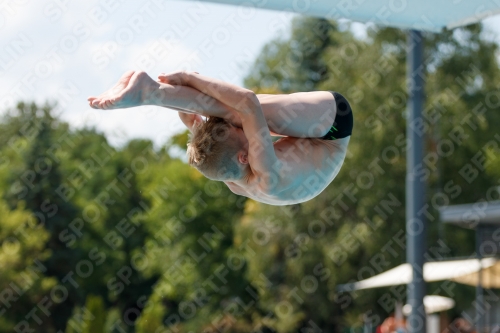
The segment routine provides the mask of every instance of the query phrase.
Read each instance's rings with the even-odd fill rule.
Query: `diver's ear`
[[[238,161],[243,164],[247,164],[249,163],[248,160],[248,153],[243,151],[238,153]]]

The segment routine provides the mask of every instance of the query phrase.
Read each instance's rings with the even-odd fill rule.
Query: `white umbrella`
[[[453,299],[446,297],[435,295],[428,295],[424,297],[423,303],[424,301],[425,312],[428,314],[444,311],[452,308],[455,306],[455,302]],[[403,312],[406,317],[411,313],[411,304],[407,304],[403,306]]]
[[[494,258],[485,258],[480,261],[476,259],[456,260],[446,261],[428,262],[424,264],[424,279],[428,282],[444,280],[449,280],[474,286],[479,283],[479,271],[482,270],[482,286],[485,288],[500,288],[500,261]],[[410,264],[406,263],[398,266],[387,271],[367,279],[352,283],[338,286],[338,290],[348,291],[406,284],[410,283],[412,278],[412,272]]]

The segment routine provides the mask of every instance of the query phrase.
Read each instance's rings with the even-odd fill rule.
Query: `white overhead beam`
[[[342,18],[364,23],[373,23],[379,25],[400,28],[436,32],[478,22],[483,19],[500,13],[500,0],[469,0],[463,1],[441,0],[205,0],[198,3],[202,4],[208,2],[261,9],[276,10],[336,20]]]

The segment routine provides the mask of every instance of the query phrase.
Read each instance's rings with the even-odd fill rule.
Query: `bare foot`
[[[99,109],[112,109],[133,107],[142,105],[152,91],[154,91],[159,85],[159,83],[150,78],[145,72],[139,71],[128,71],[121,77],[116,85],[97,97],[92,96],[88,98],[89,104],[92,108]]]

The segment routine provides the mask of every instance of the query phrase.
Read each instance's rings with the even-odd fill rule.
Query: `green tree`
[[[89,295],[86,300],[85,307],[88,312],[92,314],[91,316],[87,316],[85,325],[83,325],[82,333],[104,333],[106,316],[104,302],[101,296]],[[92,316],[92,320],[88,319]]]
[[[0,238],[1,242],[0,253],[0,287],[4,296],[4,301],[0,310],[0,332],[10,332],[25,319],[26,312],[36,307],[36,303],[42,301],[43,297],[58,282],[53,278],[45,277],[46,267],[42,264],[50,254],[45,248],[45,243],[49,235],[45,230],[35,223],[35,218],[21,206],[11,211],[4,200],[0,200],[0,213],[2,217],[0,225]]]
[[[405,261],[405,238],[406,114],[406,37],[404,32],[394,29],[369,29],[367,39],[357,40],[348,30],[330,29],[329,45],[319,48],[313,59],[303,59],[299,66],[287,61],[291,45],[302,45],[295,48],[303,51],[314,37],[304,38],[303,34],[313,34],[310,29],[299,34],[300,26],[313,26],[321,21],[313,18],[298,18],[293,24],[290,40],[274,40],[266,45],[245,82],[246,86],[261,92],[272,90],[286,92],[314,90],[335,90],[346,96],[354,110],[354,129],[344,166],[332,184],[318,197],[306,203],[292,207],[290,213],[280,208],[252,204],[247,208],[238,237],[249,238],[259,230],[265,230],[273,236],[261,245],[253,239],[258,255],[250,259],[251,280],[263,273],[271,284],[262,290],[263,303],[274,315],[265,320],[278,331],[283,332],[305,329],[311,320],[325,331],[336,331],[341,327],[361,323],[360,315],[367,311],[379,321],[391,311],[394,298],[404,301],[407,292],[403,289],[379,289],[350,294],[337,294],[336,284],[362,279],[381,272]],[[473,254],[473,233],[441,225],[437,209],[440,205],[470,202],[485,199],[489,189],[498,184],[495,161],[499,154],[491,140],[497,140],[495,126],[500,123],[496,93],[499,81],[496,44],[481,39],[481,25],[475,25],[439,34],[426,34],[426,102],[423,122],[427,159],[422,172],[428,182],[429,260]],[[300,288],[291,313],[302,319],[283,327],[277,306],[291,289],[309,277],[317,278],[317,290],[310,294]],[[483,161],[474,167],[473,178],[465,176],[464,168],[475,154],[488,157],[490,173],[481,172],[487,163]],[[314,60],[326,64],[327,72],[310,88],[306,66],[314,72]],[[470,306],[470,287],[457,286],[454,290],[460,310]],[[464,133],[463,140],[452,136],[456,131]]]
[[[220,183],[208,180],[195,169],[188,166],[180,160],[161,157],[158,162],[151,165],[147,172],[140,176],[139,182],[144,184],[143,191],[151,204],[147,225],[151,228],[151,235],[146,243],[145,255],[151,259],[152,265],[147,269],[163,275],[155,286],[149,309],[140,320],[142,329],[149,326],[146,322],[146,317],[163,315],[163,324],[165,328],[174,327],[186,332],[190,330],[198,331],[210,325],[213,320],[217,326],[218,318],[225,318],[223,308],[236,301],[249,302],[251,298],[246,290],[249,286],[249,281],[245,278],[246,266],[244,262],[238,262],[239,247],[234,238],[234,224],[240,217],[243,212],[244,198],[239,199]],[[239,316],[242,325],[250,320],[251,312]],[[196,300],[201,297],[199,293],[204,293],[203,303]],[[170,147],[164,147],[167,152]]]
[[[257,59],[252,70],[245,79],[245,85],[253,89],[279,91],[288,93],[298,91],[309,91],[315,89],[319,82],[324,81],[328,75],[327,65],[322,56],[325,50],[333,45],[337,45],[343,38],[343,34],[338,29],[336,23],[325,19],[304,18],[296,17],[292,23],[291,37],[289,40],[279,39],[273,41],[264,46],[261,56]]]
[[[62,176],[59,167],[59,162],[49,154],[53,146],[54,129],[58,124],[51,114],[51,106],[45,106],[41,108],[34,107],[32,103],[29,113],[32,117],[23,129],[25,133],[18,133],[24,135],[29,132],[33,140],[23,156],[23,167],[18,171],[14,173],[11,179],[11,185],[6,195],[10,205],[14,210],[20,204],[33,214],[39,226],[47,231],[49,236],[45,247],[51,254],[42,262],[46,268],[45,275],[55,277],[68,291],[63,302],[54,302],[52,309],[53,313],[47,320],[57,330],[64,330],[74,304],[78,301],[78,292],[73,284],[64,282],[65,278],[72,269],[72,263],[79,260],[81,253],[78,249],[68,249],[59,238],[60,232],[64,230],[69,222],[75,219],[78,214],[78,210],[71,202],[67,202],[57,194],[56,190],[62,182]]]

